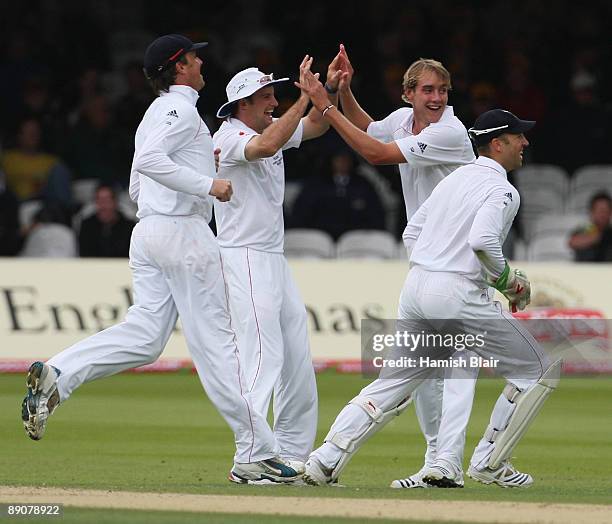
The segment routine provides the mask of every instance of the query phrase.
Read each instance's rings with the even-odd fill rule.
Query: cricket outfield
[[[190,522],[206,515],[206,522],[240,522],[250,514],[266,514],[266,522],[312,522],[321,517],[326,521],[410,520],[414,522],[611,522],[612,456],[611,378],[564,378],[515,452],[517,467],[534,475],[532,488],[507,490],[478,484],[468,479],[462,490],[394,490],[387,487],[391,480],[406,476],[420,468],[424,446],[412,408],[362,447],[341,478],[344,488],[234,486],[226,480],[234,452],[231,433],[204,395],[196,375],[184,372],[168,374],[124,374],[85,385],[52,416],[44,440],[33,443],[23,433],[20,418],[20,402],[25,390],[23,375],[0,374],[0,440],[2,444],[0,476],[0,503],[33,501],[65,504],[63,522]],[[341,407],[368,382],[363,377],[326,372],[317,376],[320,398],[318,445]],[[478,383],[474,410],[468,430],[466,461],[486,425],[491,408],[502,386],[501,380],[483,379]]]

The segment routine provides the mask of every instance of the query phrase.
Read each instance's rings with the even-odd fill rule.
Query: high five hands
[[[308,55],[306,55],[300,66],[300,77],[299,82],[295,82],[296,87],[300,88],[303,94],[307,95],[318,110],[323,111],[330,103],[327,90],[334,92],[338,90],[343,91],[348,91],[354,72],[354,71],[347,54],[344,45],[340,44],[340,50],[329,65],[327,72],[327,78],[325,86],[320,82],[318,73],[314,74],[311,70],[313,58]]]
[[[338,53],[329,65],[327,75],[327,86],[333,89],[338,89],[342,92],[346,92],[350,87],[354,71],[349,59],[344,45],[340,44]]]
[[[315,79],[315,81],[318,81],[319,73],[312,74],[311,70],[311,66],[313,62],[314,58],[306,54],[299,67],[299,81],[294,83],[295,86],[301,89],[302,93],[302,96],[309,96],[307,92],[303,88],[307,74]]]

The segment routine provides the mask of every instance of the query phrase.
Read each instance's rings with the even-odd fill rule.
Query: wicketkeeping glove
[[[505,269],[498,279],[492,285],[505,296],[509,302],[509,309],[513,312],[520,310],[524,310],[530,302],[531,286],[529,281],[525,273],[517,269],[513,269],[506,263]]]

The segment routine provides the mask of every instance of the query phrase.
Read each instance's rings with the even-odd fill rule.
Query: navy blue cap
[[[144,57],[144,69],[145,76],[149,79],[154,79],[186,53],[208,46],[207,42],[194,43],[188,38],[182,35],[176,34],[168,34],[155,39],[147,48]]]
[[[521,120],[509,111],[498,109],[494,109],[481,114],[476,120],[473,127],[468,130],[469,135],[472,140],[478,147],[487,144],[491,140],[505,133],[516,134],[521,134],[527,132],[535,125],[536,121]]]

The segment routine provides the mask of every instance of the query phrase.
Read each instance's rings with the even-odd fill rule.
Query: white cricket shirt
[[[239,119],[227,118],[213,137],[214,147],[221,149],[218,177],[231,180],[233,188],[233,196],[229,202],[214,201],[215,216],[217,227],[217,239],[220,247],[248,247],[262,251],[284,253],[284,230],[283,207],[285,180],[283,150],[299,146],[302,140],[303,126],[301,120],[293,134],[283,147],[271,157],[248,161],[245,156],[245,146],[258,133],[247,126]]]
[[[402,188],[406,209],[407,220],[409,221],[419,207],[429,196],[438,183],[458,167],[474,161],[475,157],[467,132],[460,120],[455,116],[451,106],[447,106],[439,122],[431,124],[416,135],[411,134],[414,121],[413,108],[398,109],[382,120],[370,123],[366,132],[373,137],[386,143],[395,141],[406,159],[406,163],[399,164]]]
[[[483,251],[497,276],[501,274],[505,266],[502,245],[509,231],[520,204],[519,192],[508,182],[506,170],[494,160],[481,156],[473,163],[459,168],[441,181],[410,221],[404,233],[404,241],[408,247],[412,247],[411,263],[429,271],[459,273],[481,284],[486,284],[485,274],[475,251]]]
[[[131,170],[129,192],[131,199],[138,202],[137,216],[141,218],[155,214],[179,216],[199,214],[209,221],[211,217],[212,199],[209,195],[215,171],[212,138],[209,130],[200,117],[195,105],[198,99],[198,93],[190,87],[181,85],[172,85],[167,93],[163,92],[148,108],[137,130],[135,137],[135,152]]]

